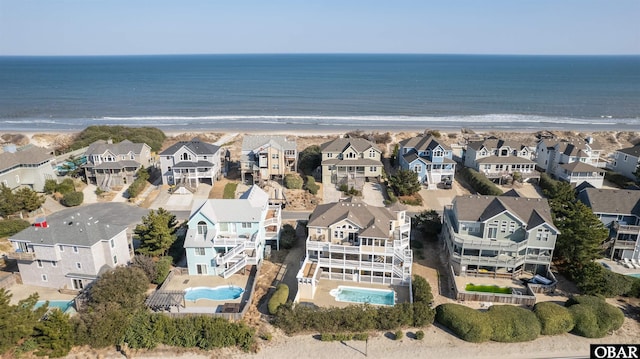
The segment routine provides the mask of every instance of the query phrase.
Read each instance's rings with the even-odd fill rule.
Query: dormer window
[[[185,152],[181,157],[181,158],[183,161],[187,161],[191,160],[191,158],[189,154]]]
[[[374,158],[376,155],[376,151],[372,149],[369,152],[369,156],[370,158]]]

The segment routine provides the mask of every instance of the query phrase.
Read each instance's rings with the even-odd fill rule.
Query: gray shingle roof
[[[86,207],[79,207],[52,214],[46,218],[48,226],[47,228],[30,227],[10,237],[11,240],[27,241],[36,244],[53,245],[57,245],[61,244],[66,245],[91,246],[102,240],[108,240],[121,232],[127,228],[126,225],[110,223],[96,216]]]
[[[145,143],[134,143],[128,140],[124,140],[118,143],[113,144],[107,143],[108,142],[103,140],[99,140],[92,143],[85,152],[85,155],[89,156],[92,155],[101,155],[108,151],[116,155],[122,155],[127,154],[131,152],[135,154],[140,154],[146,145]]]
[[[481,196],[471,195],[469,196],[459,196],[454,199],[454,202],[457,213],[457,218],[462,221],[474,221],[472,222],[484,221],[506,211],[519,218],[525,223],[527,223],[527,228],[532,228],[544,222],[555,229],[552,219],[550,208],[547,199],[540,199],[504,196]]]
[[[446,150],[451,150],[450,146],[437,140],[437,139],[430,135],[419,135],[419,136],[407,139],[400,142],[400,146],[408,148],[414,148],[418,151],[422,151],[431,150],[439,146]]]
[[[508,147],[512,150],[516,150],[520,151],[527,146],[518,141],[510,140],[499,139],[494,137],[490,137],[481,141],[470,141],[466,146],[478,150],[483,147],[487,148],[488,150],[499,149],[503,147]]]
[[[197,155],[213,155],[217,153],[220,147],[219,146],[203,142],[196,138],[195,138],[190,141],[181,141],[176,143],[163,151],[160,155],[173,155],[183,147],[187,147],[190,150]]]
[[[174,169],[177,168],[189,168],[206,167],[210,167],[214,166],[212,162],[202,160],[201,161],[193,162],[185,161],[179,162],[174,165]]]
[[[26,146],[19,149],[15,152],[8,152],[0,153],[0,171],[2,170],[9,169],[22,164],[27,164],[36,165],[48,161],[53,160],[54,158],[50,151],[44,148],[33,146]]]
[[[619,152],[623,153],[636,157],[640,157],[640,144],[632,147],[626,148],[625,148],[617,150]]]
[[[632,214],[640,217],[640,191],[636,190],[599,189],[595,188],[587,188],[579,193],[578,198],[580,200],[592,209],[593,213],[624,214],[628,215]]]
[[[562,164],[561,167],[571,172],[571,173],[578,172],[604,172],[604,170],[583,162],[577,161],[576,161],[566,164]]]
[[[96,169],[121,169],[127,167],[134,167],[136,168],[141,166],[142,165],[138,162],[133,160],[121,160],[123,161],[113,162],[103,162],[92,167]],[[87,167],[91,167],[93,166],[85,166]]]
[[[359,152],[363,152],[371,147],[379,151],[379,150],[374,144],[367,140],[360,138],[339,138],[332,141],[324,143],[320,147],[322,152],[342,152],[350,146],[352,146],[355,150]]]
[[[389,238],[389,221],[396,219],[396,215],[388,209],[381,207],[370,206],[357,199],[350,198],[344,201],[333,203],[319,205],[312,213],[307,226],[316,227],[328,227],[333,224],[342,220],[347,219],[361,228],[359,236],[382,238]]]
[[[281,150],[296,150],[296,140],[288,140],[286,136],[280,135],[248,135],[244,136],[242,144],[242,151],[251,151],[267,145],[272,146]]]
[[[476,160],[477,163],[482,164],[534,164],[536,163],[526,158],[514,156],[489,156]]]
[[[261,189],[254,185],[249,188],[239,199],[212,199],[194,202],[190,217],[199,212],[214,222],[221,222],[225,223],[230,222],[236,223],[243,222],[258,222],[261,218],[263,207],[268,204],[268,195]]]
[[[322,165],[334,165],[357,166],[382,166],[382,162],[380,161],[370,159],[366,158],[362,159],[355,159],[343,160],[332,158],[334,159],[329,159],[322,161]]]

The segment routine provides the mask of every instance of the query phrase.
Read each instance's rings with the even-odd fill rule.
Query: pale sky
[[[157,54],[288,53],[432,53],[467,54],[640,54],[640,0],[459,0],[238,0],[0,0],[0,55],[112,55]]]

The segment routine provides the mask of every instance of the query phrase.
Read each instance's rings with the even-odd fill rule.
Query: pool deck
[[[199,275],[174,275],[171,279],[169,283],[165,285],[163,289],[169,291],[177,291],[195,287],[208,287],[212,288],[220,286],[227,286],[231,285],[240,287],[247,291],[252,288],[247,288],[248,281],[250,277],[247,271],[247,275],[236,274],[226,279],[219,276]],[[221,306],[225,303],[241,303],[242,299],[245,295],[241,295],[238,299],[220,300],[201,299],[194,301],[185,300],[185,307],[178,310],[181,312],[214,312],[219,311]]]
[[[455,282],[457,287],[459,291],[465,291],[466,286],[467,284],[482,285],[488,285],[492,286],[495,285],[499,287],[507,287],[519,290],[523,293],[526,293],[526,288],[523,283],[520,279],[506,279],[502,278],[482,277],[466,276],[468,277],[455,276]]]
[[[597,262],[606,264],[611,271],[624,275],[639,275],[640,277],[640,269],[630,268],[625,267],[622,263],[623,262],[619,262],[607,259],[598,259]]]
[[[28,298],[31,294],[35,293],[39,293],[39,300],[73,300],[77,295],[65,294],[60,293],[57,289],[42,287],[20,284],[15,284],[8,288],[9,291],[12,296],[10,303],[11,305],[17,304],[20,300]]]
[[[308,299],[304,298],[300,299],[300,303],[305,304],[312,304],[321,307],[345,307],[350,305],[354,305],[359,303],[345,302],[337,301],[335,297],[330,294],[330,290],[337,289],[340,285],[344,286],[375,289],[388,290],[393,289],[396,293],[396,303],[409,302],[409,286],[395,286],[355,282],[351,281],[338,281],[325,279],[321,279],[318,285],[313,299]]]

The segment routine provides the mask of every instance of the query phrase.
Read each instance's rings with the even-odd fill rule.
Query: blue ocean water
[[[206,55],[75,57],[0,57],[0,130],[77,130],[93,124],[150,125],[169,130],[193,129],[228,130],[257,129],[315,129],[321,126],[338,126],[345,129],[459,128],[504,129],[600,129],[640,130],[640,56],[515,56],[441,55]]]

